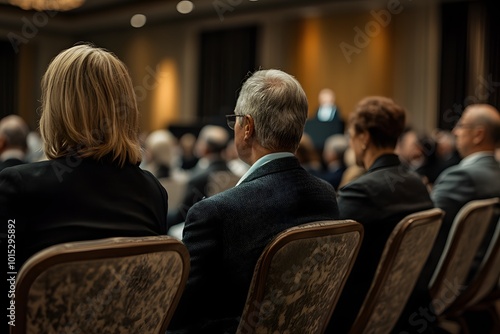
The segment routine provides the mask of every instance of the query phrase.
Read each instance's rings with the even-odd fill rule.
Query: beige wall
[[[148,131],[176,122],[189,123],[195,119],[196,110],[198,63],[198,36],[201,31],[214,28],[222,29],[250,23],[254,23],[260,26],[258,62],[257,66],[263,68],[280,68],[296,76],[302,84],[309,99],[311,116],[317,104],[317,94],[322,87],[329,87],[335,90],[343,116],[347,117],[357,101],[367,95],[379,94],[392,97],[409,111],[409,121],[419,129],[431,129],[436,126],[439,52],[437,5],[432,2],[422,1],[411,6],[409,1],[401,1],[399,13],[390,15],[390,21],[384,26],[377,22],[371,11],[386,10],[391,1],[379,2],[379,7],[327,6],[320,11],[291,10],[276,10],[272,12],[238,15],[236,11],[222,22],[215,16],[204,20],[161,24],[137,29],[131,28],[115,32],[95,34],[74,38],[41,33],[23,47],[21,56],[22,68],[20,72],[20,114],[30,115],[33,123],[37,118],[35,111],[39,94],[39,81],[50,59],[61,50],[80,40],[91,41],[114,52],[128,65],[138,97],[143,130]],[[357,29],[365,30],[367,26],[375,29],[366,41],[359,38]],[[357,48],[348,58],[340,47],[348,45]]]

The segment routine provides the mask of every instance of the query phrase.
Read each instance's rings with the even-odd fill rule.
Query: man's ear
[[[245,115],[244,120],[243,127],[244,135],[244,139],[248,139],[252,137],[254,133],[255,129],[254,126],[254,122],[253,118],[249,115]]]
[[[484,126],[476,126],[474,130],[474,134],[472,140],[473,144],[477,145],[481,143],[485,140],[486,132],[486,130]]]

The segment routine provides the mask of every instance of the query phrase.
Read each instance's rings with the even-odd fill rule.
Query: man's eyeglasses
[[[455,128],[473,128],[477,126],[478,125],[472,124],[467,124],[459,122],[455,125],[454,129]]]
[[[227,122],[228,127],[232,130],[234,130],[234,127],[236,122],[236,118],[239,117],[243,117],[246,115],[240,115],[232,114],[230,115],[225,115]]]

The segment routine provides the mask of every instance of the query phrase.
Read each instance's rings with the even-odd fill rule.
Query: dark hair
[[[377,147],[386,147],[395,148],[397,142],[405,127],[405,110],[391,99],[386,97],[377,96],[363,98],[356,106],[354,111],[350,116],[350,124],[356,133],[360,133],[364,131],[368,131],[371,137],[372,143]]]

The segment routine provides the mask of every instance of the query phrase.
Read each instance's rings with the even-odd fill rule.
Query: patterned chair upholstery
[[[397,224],[389,237],[387,241],[370,288],[361,307],[350,333],[390,333],[404,308],[429,255],[440,228],[444,214],[443,210],[435,208],[408,215]]]
[[[443,315],[455,301],[464,290],[467,278],[477,252],[484,238],[492,219],[495,207],[498,203],[498,198],[477,200],[470,202],[463,206],[456,216],[453,223],[442,255],[431,280],[429,287],[432,299],[432,303],[437,316]]]
[[[291,228],[282,232],[272,240],[264,250],[257,263],[237,333],[302,333],[323,333],[329,320],[348,275],[357,256],[363,235],[362,225],[352,220],[315,222]]]
[[[150,237],[129,237],[102,239],[93,241],[74,242],[52,246],[32,256],[23,266],[19,272],[16,284],[16,326],[11,328],[11,333],[49,334],[132,333],[164,333],[182,294],[189,272],[189,253],[183,243],[169,236],[152,236]]]
[[[447,311],[447,314],[459,314],[487,298],[493,291],[497,289],[498,281],[500,274],[500,219],[496,224],[495,230],[487,251],[479,269],[474,278],[469,283],[465,289],[457,298]]]

